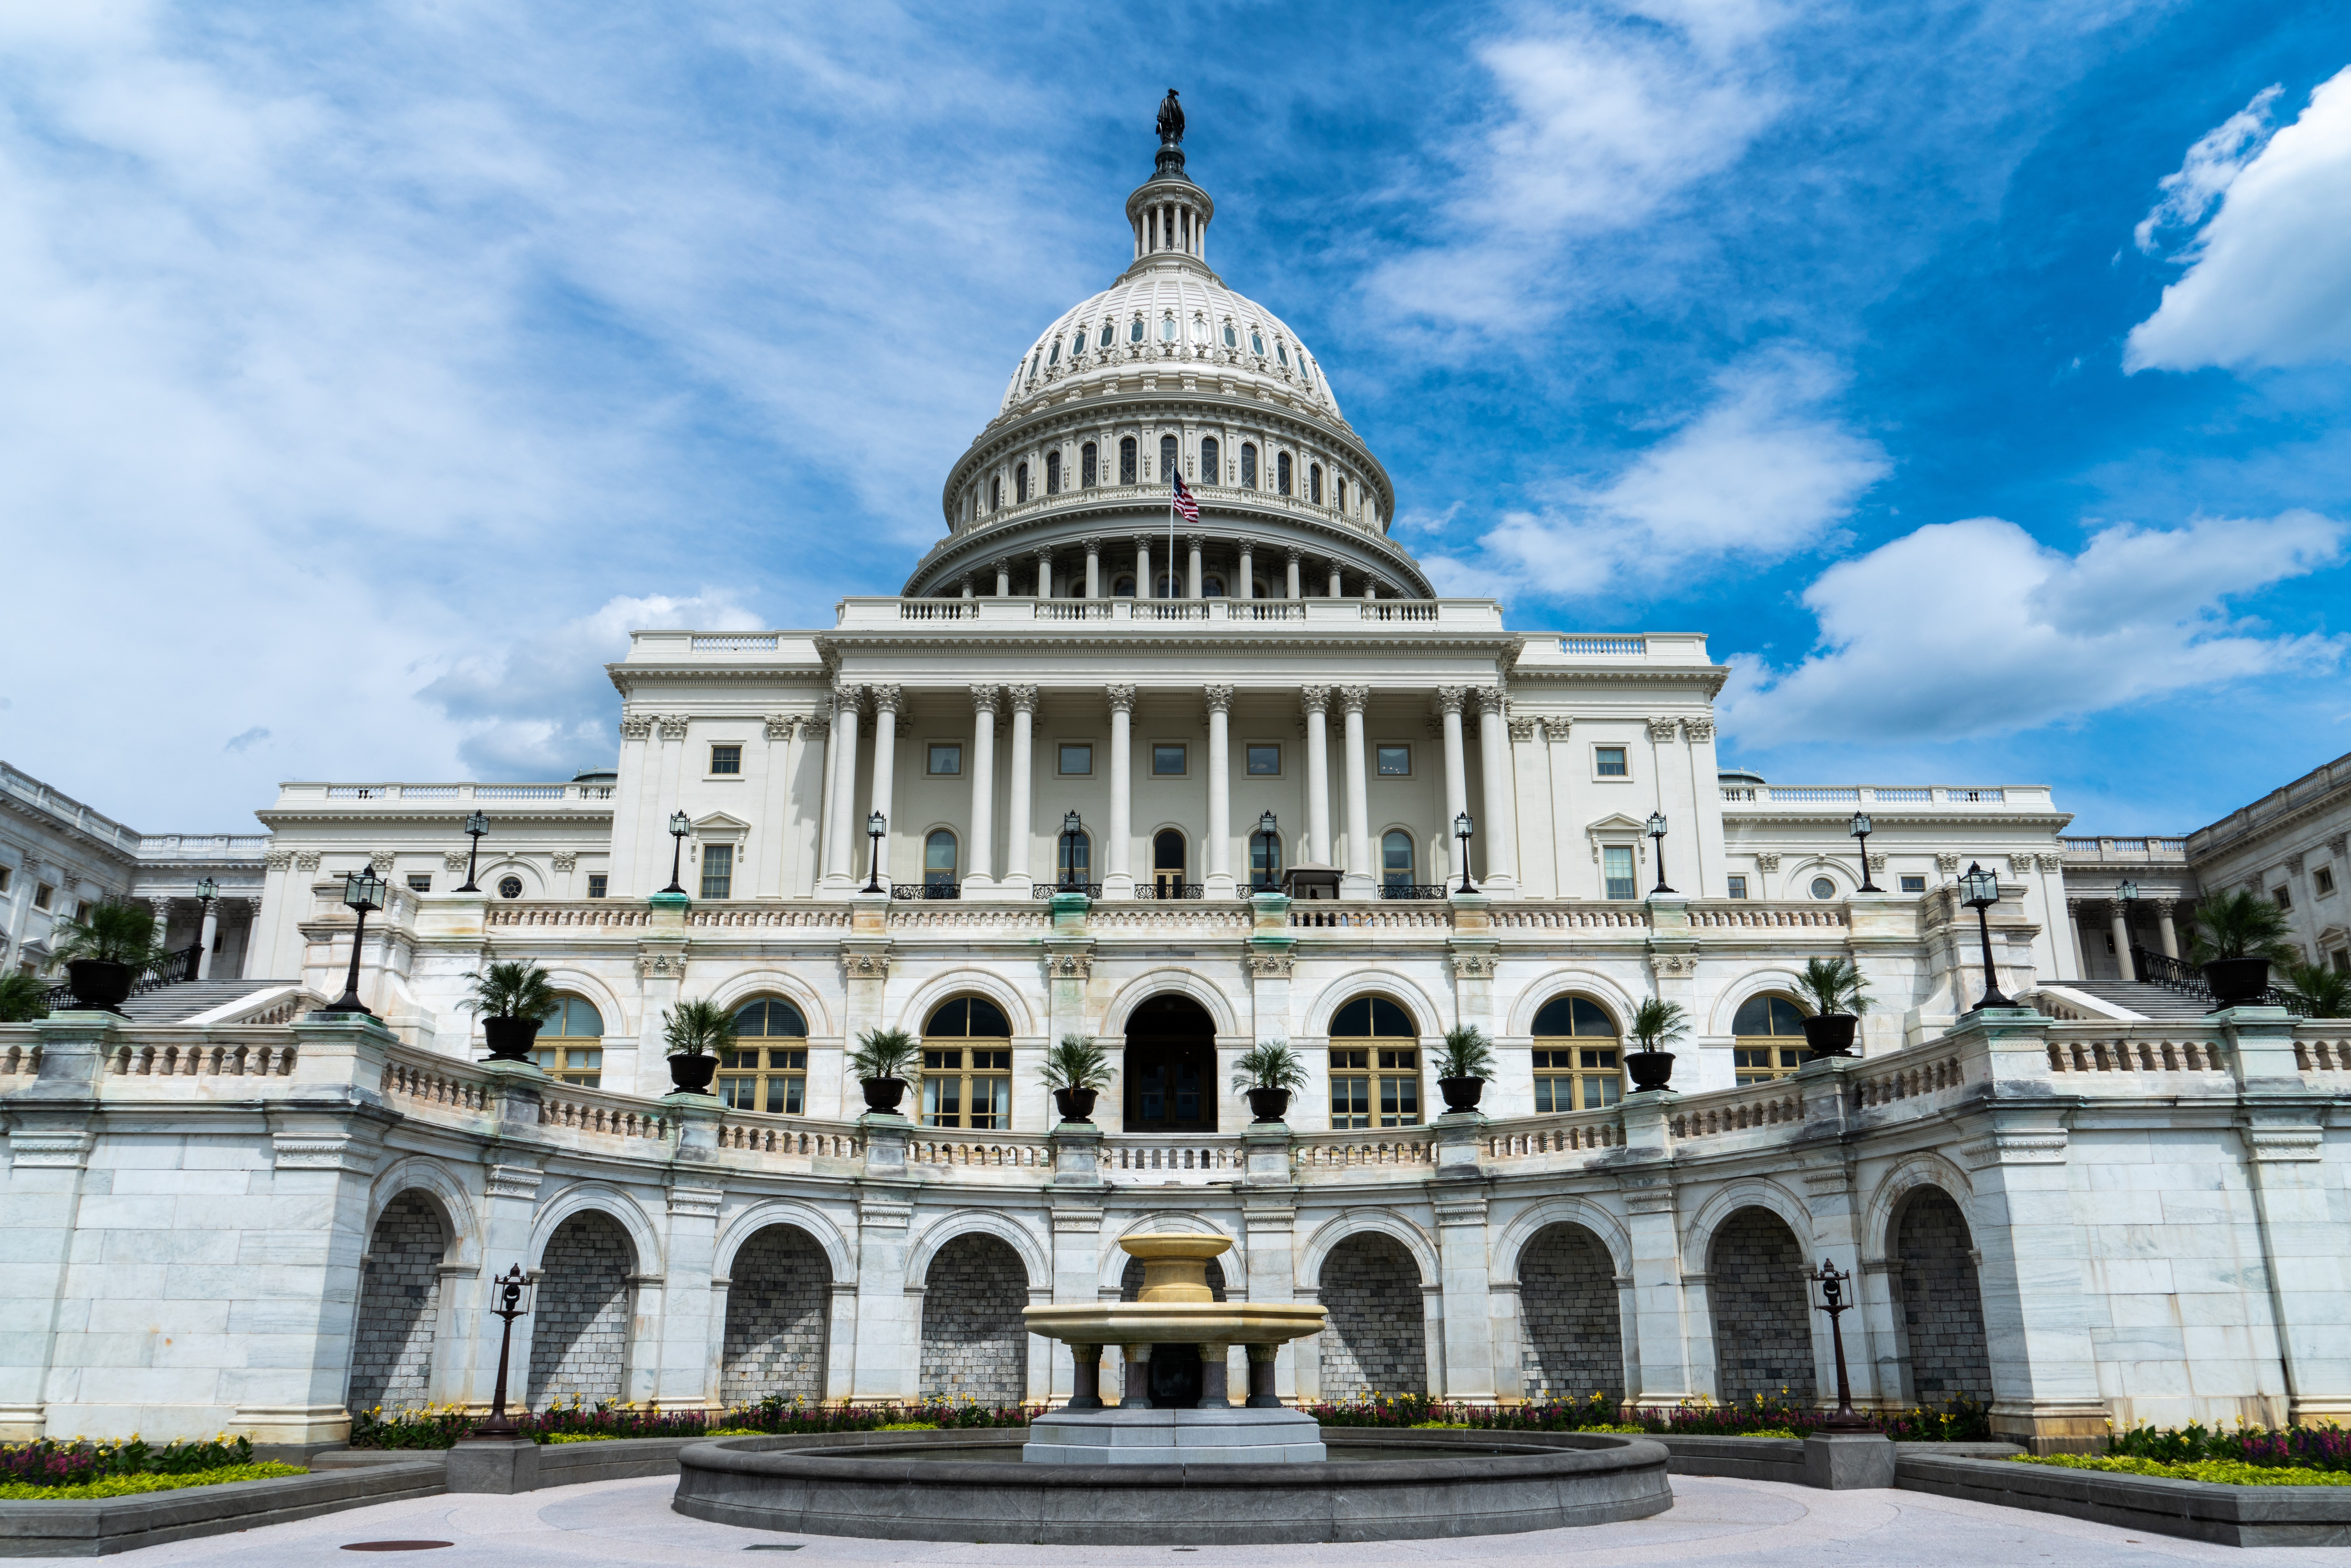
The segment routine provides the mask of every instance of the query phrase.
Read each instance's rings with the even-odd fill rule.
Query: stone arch
[[[760,1200],[730,1218],[721,1228],[714,1253],[716,1277],[730,1277],[736,1254],[758,1231],[775,1225],[789,1226],[807,1233],[821,1250],[831,1275],[837,1280],[854,1279],[857,1270],[853,1250],[833,1220],[811,1206],[790,1198]]]
[[[503,855],[492,863],[481,865],[475,874],[476,884],[481,888],[492,907],[507,902],[496,891],[498,879],[507,875],[514,875],[523,883],[522,899],[544,899],[551,896],[545,873],[527,860]]]
[[[1028,1336],[1021,1309],[1028,1303],[1030,1274],[1019,1250],[990,1228],[966,1228],[935,1250],[923,1272],[918,1390],[924,1399],[970,1399],[991,1405],[1015,1404],[1026,1397]]]
[[[558,963],[546,967],[549,984],[556,992],[579,996],[593,1004],[605,1022],[605,1040],[614,1045],[632,1047],[635,1044],[636,1028],[625,999],[601,978],[588,970]],[[478,1035],[480,1025],[476,1019],[472,1025]]]
[[[1709,1194],[1690,1214],[1681,1237],[1684,1272],[1698,1274],[1706,1272],[1716,1230],[1737,1210],[1750,1207],[1765,1208],[1776,1215],[1795,1235],[1800,1250],[1809,1256],[1813,1246],[1807,1208],[1792,1192],[1773,1182],[1757,1177],[1734,1182]]]
[[[1578,1399],[1596,1391],[1621,1397],[1625,1395],[1625,1363],[1619,1286],[1607,1241],[1583,1223],[1561,1219],[1538,1229],[1518,1254],[1522,1392],[1527,1398]]]
[[[1560,1224],[1573,1224],[1592,1232],[1605,1250],[1613,1275],[1630,1275],[1631,1246],[1629,1235],[1617,1217],[1592,1200],[1571,1196],[1551,1199],[1523,1209],[1496,1234],[1491,1249],[1491,1278],[1500,1283],[1520,1276],[1523,1251],[1541,1231]]]
[[[1163,966],[1148,970],[1126,982],[1113,998],[1103,1013],[1099,1033],[1105,1038],[1124,1036],[1130,1014],[1157,995],[1173,991],[1198,1003],[1208,1014],[1219,1037],[1230,1037],[1242,1033],[1233,1006],[1213,982],[1195,971],[1172,966]]]
[[[635,1271],[656,1275],[663,1272],[661,1238],[639,1204],[622,1191],[601,1183],[581,1183],[567,1187],[541,1206],[534,1219],[531,1238],[526,1251],[526,1270],[536,1271],[545,1267],[544,1251],[559,1227],[579,1213],[590,1210],[601,1212],[622,1228],[633,1250]]]
[[[1234,1243],[1231,1249],[1217,1260],[1228,1265],[1228,1279],[1237,1274],[1246,1282],[1247,1275],[1243,1240],[1230,1227],[1201,1213],[1162,1210],[1148,1216],[1137,1217],[1122,1229],[1102,1253],[1098,1271],[1098,1289],[1105,1291],[1120,1288],[1128,1257],[1117,1245],[1117,1239],[1168,1231],[1224,1235]]]
[[[1355,971],[1324,987],[1309,1002],[1302,1014],[1308,1026],[1301,1033],[1310,1039],[1327,1039],[1332,1017],[1344,1004],[1364,994],[1385,993],[1411,1011],[1423,1040],[1441,1037],[1448,1026],[1449,1010],[1416,980],[1392,970],[1372,967]]]
[[[1959,1202],[1940,1186],[1922,1182],[1910,1187],[1896,1207],[1888,1240],[1888,1259],[1894,1265],[1896,1328],[1907,1397],[1932,1408],[1963,1396],[1989,1404],[1993,1393],[1979,1272],[1970,1228]]]
[[[1311,1290],[1330,1253],[1356,1234],[1374,1230],[1388,1236],[1409,1251],[1424,1281],[1435,1281],[1440,1277],[1438,1255],[1432,1240],[1412,1221],[1389,1211],[1374,1209],[1350,1209],[1332,1218],[1314,1231],[1298,1255],[1296,1284],[1300,1290]]]
[[[823,1399],[831,1283],[837,1278],[822,1239],[789,1220],[774,1219],[738,1237],[729,1258],[720,1364],[721,1401],[729,1407],[776,1396],[812,1404]]]
[[[1865,1249],[1875,1244],[1879,1257],[1891,1258],[1896,1254],[1894,1227],[1897,1212],[1913,1193],[1922,1187],[1938,1187],[1960,1207],[1970,1236],[1979,1225],[1972,1184],[1966,1173],[1950,1160],[1931,1151],[1917,1151],[1902,1158],[1876,1183],[1866,1202],[1861,1231]]]
[[[1773,966],[1752,970],[1736,977],[1717,994],[1710,1012],[1708,1034],[1729,1038],[1739,1009],[1755,997],[1769,993],[1780,993],[1801,998],[1801,973],[1783,967]]]
[[[1512,1003],[1507,1020],[1507,1035],[1531,1039],[1532,1025],[1540,1011],[1552,1001],[1570,995],[1585,995],[1607,1009],[1622,1030],[1629,1030],[1630,1020],[1643,999],[1624,988],[1617,981],[1594,970],[1574,967],[1548,971],[1521,990]]]
[[[1015,1220],[995,1210],[971,1209],[954,1212],[933,1222],[914,1238],[909,1249],[905,1276],[909,1281],[925,1275],[935,1256],[955,1240],[976,1232],[991,1236],[1009,1246],[1025,1271],[1024,1285],[1051,1281],[1050,1257],[1038,1239]]]
[[[982,996],[1003,1010],[1016,1039],[1041,1034],[1035,1012],[1020,991],[998,975],[977,967],[961,967],[932,977],[917,988],[899,1009],[900,1026],[919,1038],[929,1017],[937,1007],[959,994]]]
[[[418,1192],[437,1205],[450,1238],[449,1249],[442,1260],[448,1263],[478,1265],[480,1259],[480,1228],[473,1200],[461,1181],[438,1161],[422,1155],[403,1158],[378,1176],[371,1185],[368,1215],[370,1231],[389,1204],[405,1193]]]
[[[420,1408],[429,1403],[434,1349],[438,1327],[442,1265],[454,1242],[444,1205],[418,1186],[409,1186],[389,1196],[371,1221],[353,1334],[347,1402],[353,1412]]]
[[[1761,1204],[1749,1204],[1731,1212],[1715,1228],[1708,1245],[1708,1296],[1712,1317],[1718,1401],[1725,1405],[1751,1403],[1759,1395],[1768,1401],[1783,1397],[1807,1408],[1815,1403],[1818,1383],[1813,1355],[1810,1293],[1802,1278],[1807,1255],[1802,1241],[1782,1216]]]
[[[1315,1292],[1329,1313],[1327,1327],[1316,1337],[1321,1397],[1342,1402],[1379,1394],[1427,1394],[1427,1344],[1423,1286],[1433,1277],[1401,1239],[1384,1227],[1359,1227],[1322,1253],[1315,1275]]]
[[[812,1040],[835,1038],[841,1033],[841,1026],[834,1019],[820,994],[799,977],[776,967],[761,967],[728,976],[709,993],[709,998],[731,1016],[743,1006],[762,996],[779,996],[800,1010]]]
[[[1813,855],[1789,870],[1782,885],[1782,902],[1827,904],[1849,895],[1858,885],[1859,879],[1852,868],[1829,856]],[[1814,876],[1827,876],[1836,886],[1836,895],[1829,900],[1815,899],[1808,885]]]
[[[622,1398],[626,1391],[632,1311],[632,1277],[638,1272],[640,1253],[624,1225],[603,1207],[582,1205],[554,1227],[538,1250],[528,1382],[528,1403],[541,1409],[575,1397],[590,1405]]]

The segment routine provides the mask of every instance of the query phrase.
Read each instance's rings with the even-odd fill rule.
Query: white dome
[[[1226,287],[1201,261],[1179,252],[1160,252],[1142,257],[1110,287],[1064,312],[1018,361],[998,413],[1011,413],[1035,398],[1069,391],[1065,382],[1079,384],[1162,362],[1247,384],[1254,382],[1310,402],[1344,423],[1322,367],[1289,327],[1267,308]],[[1113,340],[1106,349],[1102,340],[1106,326]]]

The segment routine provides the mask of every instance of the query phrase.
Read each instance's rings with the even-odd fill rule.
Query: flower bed
[[[242,1437],[152,1446],[135,1436],[120,1442],[42,1439],[20,1445],[0,1445],[0,1500],[73,1500],[103,1498],[308,1473],[298,1467],[255,1462],[250,1440]]]
[[[2321,1469],[2300,1466],[2281,1466],[2220,1459],[2166,1462],[2128,1455],[2095,1456],[2059,1454],[2044,1456],[2017,1456],[2013,1461],[2069,1469],[2149,1476],[2228,1485],[2351,1487],[2351,1471]]]
[[[1704,1402],[1650,1406],[1626,1403],[1603,1392],[1577,1400],[1539,1400],[1509,1406],[1437,1401],[1420,1395],[1376,1396],[1365,1400],[1301,1406],[1323,1425],[1336,1427],[1453,1427],[1499,1430],[1569,1430],[1687,1437],[1802,1437],[1819,1427],[1823,1413],[1802,1408],[1789,1399],[1757,1396],[1747,1404],[1722,1406]],[[1938,1412],[1918,1408],[1876,1419],[1875,1427],[1897,1441],[1985,1441],[1991,1437],[1986,1407],[1962,1397]]]
[[[2108,1435],[2107,1455],[2176,1465],[2217,1462],[2262,1469],[2297,1469],[2333,1473],[2351,1472],[2351,1433],[2333,1424],[2273,1429],[2241,1425],[2231,1429],[2193,1424],[2179,1428],[2158,1428],[2144,1426]]]
[[[947,1427],[1023,1427],[1043,1406],[992,1406],[968,1401],[830,1406],[772,1399],[722,1410],[649,1411],[624,1405],[575,1403],[514,1416],[520,1434],[542,1444],[624,1438],[797,1434]],[[355,1414],[350,1447],[373,1449],[447,1448],[467,1435],[484,1416],[454,1406],[384,1413],[380,1408]]]
[[[14,1482],[0,1484],[0,1500],[79,1500],[113,1498],[242,1481],[275,1479],[308,1474],[304,1468],[272,1462],[262,1462],[190,1472],[107,1476],[87,1483],[46,1487]]]

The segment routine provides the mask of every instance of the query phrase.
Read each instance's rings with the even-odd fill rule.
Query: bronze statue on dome
[[[1171,87],[1157,111],[1156,129],[1165,145],[1179,145],[1185,134],[1186,123],[1184,112],[1178,101],[1177,89]]]

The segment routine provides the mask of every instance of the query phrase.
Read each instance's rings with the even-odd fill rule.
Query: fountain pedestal
[[[1032,1419],[1021,1457],[1025,1462],[1057,1464],[1182,1464],[1290,1463],[1325,1460],[1328,1456],[1316,1422],[1304,1413],[1288,1408],[1257,1409],[1230,1406],[1220,1408],[1113,1408],[1090,1412],[1058,1412]]]

